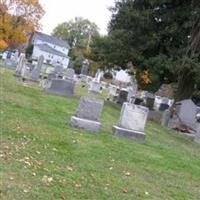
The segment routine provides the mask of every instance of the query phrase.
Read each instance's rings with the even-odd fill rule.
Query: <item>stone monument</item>
[[[17,65],[16,70],[14,75],[17,76],[21,76],[22,70],[26,62],[25,55],[26,54],[21,54],[19,58],[18,64]]]
[[[115,135],[126,137],[140,142],[144,142],[145,140],[145,135],[144,131],[146,122],[148,115],[149,109],[145,107],[128,103],[124,103],[121,111],[120,118],[118,126],[113,126],[113,131]]]
[[[100,119],[101,113],[103,108],[104,102],[103,100],[98,100],[86,97],[81,97],[79,106],[76,115],[71,117],[71,125],[72,127],[81,129],[94,132],[98,132],[99,131],[101,126]]]
[[[50,84],[47,89],[46,87],[46,91],[47,93],[63,96],[69,97],[67,96],[73,96],[74,94],[74,90],[75,84],[73,80],[56,79],[52,79]]]
[[[169,128],[175,129],[178,130],[189,133],[192,133],[196,132],[196,121],[197,107],[191,99],[187,99],[176,103],[174,109],[172,118],[170,118],[169,123]]]
[[[31,80],[35,81],[39,81],[40,75],[40,74],[44,60],[44,56],[42,54],[39,58],[36,66],[33,70],[31,74]]]

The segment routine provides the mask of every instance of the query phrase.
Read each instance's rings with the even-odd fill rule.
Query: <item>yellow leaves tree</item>
[[[39,20],[41,19],[44,14],[44,11],[38,0],[0,0],[0,49],[4,49],[8,47],[15,47],[25,42],[26,42],[28,34],[40,28]]]
[[[143,70],[145,71],[142,71],[141,75],[140,79],[141,77],[141,82],[140,80],[142,88],[152,83],[151,78],[150,80],[150,75],[148,70]]]

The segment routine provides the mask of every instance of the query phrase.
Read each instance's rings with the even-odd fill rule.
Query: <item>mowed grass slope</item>
[[[110,103],[106,102],[104,108],[102,116],[102,122],[103,126],[100,134],[95,134],[71,128],[69,124],[71,115],[76,112],[79,101],[78,97],[70,98],[59,97],[45,94],[34,82],[25,87],[21,84],[17,78],[13,76],[11,71],[6,70],[0,75],[1,125],[0,156],[0,199],[5,200],[80,200],[123,200],[139,200],[143,199],[154,200],[196,200],[200,199],[200,145],[197,144],[179,135],[154,123],[148,122],[146,129],[147,138],[145,144],[141,144],[126,139],[113,136],[111,131],[112,125],[118,122],[120,111],[119,107]],[[81,95],[80,88],[77,91],[77,96]],[[88,95],[85,88],[83,94]]]

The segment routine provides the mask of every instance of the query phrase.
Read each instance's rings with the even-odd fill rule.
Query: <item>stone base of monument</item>
[[[98,132],[99,131],[101,127],[101,123],[99,122],[86,119],[75,117],[77,116],[73,116],[71,117],[71,121],[70,123],[72,127],[82,129],[88,131],[94,132]]]
[[[122,128],[118,126],[113,126],[113,134],[118,136],[125,137],[129,139],[135,140],[139,142],[144,143],[145,141],[145,137],[146,137],[145,133],[132,130]]]

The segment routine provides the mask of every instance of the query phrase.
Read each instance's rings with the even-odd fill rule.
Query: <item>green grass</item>
[[[6,70],[0,74],[1,126],[0,157],[0,199],[5,200],[81,200],[89,199],[90,200],[159,200],[196,200],[200,199],[200,146],[191,141],[177,134],[154,123],[148,122],[146,129],[147,138],[145,144],[141,144],[126,139],[113,136],[111,131],[112,125],[118,122],[120,107],[106,101],[102,116],[102,122],[103,126],[100,134],[95,134],[71,128],[69,125],[70,116],[76,112],[77,106],[79,101],[77,96],[86,95],[90,95],[85,88],[76,87],[76,93],[77,97],[71,98],[67,98],[49,95],[45,94],[35,83],[29,83],[28,87],[24,87],[17,78],[12,76],[13,72]],[[47,177],[52,178],[46,181]],[[102,98],[97,95],[96,98]]]

